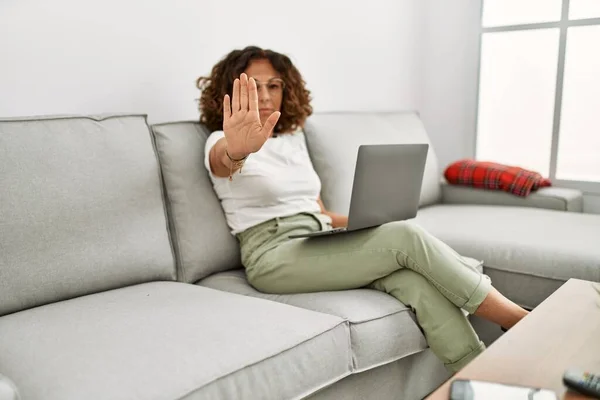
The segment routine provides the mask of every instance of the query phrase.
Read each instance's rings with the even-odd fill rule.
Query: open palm
[[[223,113],[224,117],[223,128],[227,144],[227,149],[232,158],[242,158],[251,153],[257,152],[271,135],[280,115],[280,112],[275,112],[269,116],[264,125],[261,124],[258,106],[258,95],[256,81],[252,78],[248,79],[246,74],[242,73],[240,79],[234,80],[232,98],[230,102],[229,95],[225,95],[223,102]]]

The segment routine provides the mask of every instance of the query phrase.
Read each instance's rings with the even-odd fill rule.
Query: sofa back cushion
[[[175,273],[174,260],[169,239],[157,161],[145,115],[95,117],[47,117],[24,119],[0,119],[0,315],[64,299],[153,280],[173,280]]]
[[[204,165],[204,149],[208,132],[204,126],[195,122],[176,122],[154,125],[152,129],[154,134],[165,187],[169,220],[178,266],[178,280],[185,282],[195,282],[213,273],[241,267],[238,241],[230,233],[221,205],[214,191],[207,171]]]
[[[313,164],[322,182],[322,199],[329,210],[347,215],[349,211],[351,193],[358,147],[362,144],[430,143],[420,198],[420,207],[437,203],[441,198],[440,177],[436,155],[417,112],[384,112],[378,113],[342,112],[338,113],[316,113],[308,119],[305,129],[307,143]],[[401,184],[391,182],[387,184]]]

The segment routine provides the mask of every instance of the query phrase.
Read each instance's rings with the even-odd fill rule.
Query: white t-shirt
[[[300,131],[269,138],[259,151],[250,155],[246,161],[241,173],[237,171],[233,176],[233,180],[214,176],[210,170],[209,155],[212,148],[218,140],[224,137],[223,131],[215,131],[208,138],[205,147],[205,165],[210,175],[215,192],[220,200],[229,226],[234,235],[254,226],[271,219],[288,216],[304,212],[317,213],[321,211],[317,201],[321,188],[321,182],[314,169],[307,150],[304,133]]]

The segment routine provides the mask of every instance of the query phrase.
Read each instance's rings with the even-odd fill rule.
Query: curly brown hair
[[[240,76],[246,69],[251,61],[264,59],[269,60],[273,67],[278,72],[285,83],[282,101],[280,117],[274,131],[280,133],[292,131],[303,126],[308,116],[312,115],[312,108],[310,104],[310,91],[306,89],[305,82],[298,70],[287,56],[271,50],[267,50],[254,46],[249,46],[243,49],[233,51],[228,54],[213,67],[210,76],[199,77],[196,84],[201,93],[199,101],[200,122],[206,125],[211,132],[223,129],[223,99],[225,94],[231,94],[234,80]]]

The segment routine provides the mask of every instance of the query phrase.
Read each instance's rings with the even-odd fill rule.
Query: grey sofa
[[[203,146],[208,132],[194,121],[148,126],[144,115],[116,115],[96,117],[61,116],[0,120],[0,176],[2,187],[0,202],[0,399],[45,399],[421,399],[449,376],[430,350],[409,309],[386,294],[366,289],[280,296],[260,293],[248,285],[240,263],[236,239],[231,236],[203,165]],[[498,288],[523,305],[535,306],[570,277],[600,281],[599,216],[581,214],[581,193],[549,187],[523,200],[503,194],[452,187],[442,184],[433,148],[430,149],[417,220],[464,255],[484,261],[484,269]],[[429,141],[416,113],[315,114],[306,126],[307,140],[313,162],[324,183],[323,200],[333,211],[346,212],[357,144]]]

